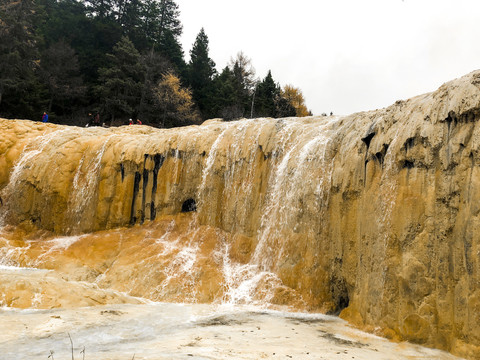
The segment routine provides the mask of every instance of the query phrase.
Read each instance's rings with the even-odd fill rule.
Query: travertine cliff
[[[396,103],[388,108],[341,117],[316,117],[297,119],[254,119],[228,123],[212,120],[200,126],[166,130],[153,129],[146,126],[129,126],[108,129],[66,127],[20,120],[0,120],[0,184],[2,203],[0,215],[3,223],[49,230],[58,234],[77,234],[157,221],[175,222],[175,231],[192,234],[191,239],[216,239],[201,244],[204,261],[196,269],[200,301],[211,301],[222,295],[221,285],[226,277],[209,258],[219,255],[215,243],[226,241],[229,262],[254,266],[257,270],[276,274],[282,284],[271,301],[298,306],[299,299],[310,308],[325,311],[341,311],[340,315],[356,325],[387,336],[445,349],[470,358],[480,357],[480,238],[477,232],[480,224],[480,72],[473,73],[443,85],[437,91]],[[195,209],[186,221],[173,220],[180,212]],[[170,288],[171,300],[179,295]],[[117,271],[125,274],[126,265]],[[131,269],[129,276],[134,279],[135,271]],[[155,298],[170,299],[165,294]]]

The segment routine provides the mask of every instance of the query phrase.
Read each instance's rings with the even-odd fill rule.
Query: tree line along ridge
[[[83,126],[89,121],[88,114],[100,114],[101,122],[110,125],[123,125],[131,118],[139,118],[143,123],[158,127],[173,127],[197,124],[207,119],[219,117],[228,120],[243,118],[300,116],[310,115],[301,90],[291,85],[280,86],[273,78],[270,70],[263,79],[257,79],[251,60],[240,50],[219,73],[209,54],[209,41],[203,27],[199,32],[190,52],[190,60],[186,62],[180,40],[182,29],[179,6],[172,0],[4,0],[0,5],[0,117],[40,119],[44,111],[48,112],[50,122]]]

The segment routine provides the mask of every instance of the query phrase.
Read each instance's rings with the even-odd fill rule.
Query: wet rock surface
[[[52,261],[66,273],[75,273],[75,279],[80,277],[78,269],[83,268],[85,279],[95,278],[110,266],[106,254],[115,255],[116,236],[108,243],[110,229],[127,226],[134,230],[150,222],[172,221],[172,217],[185,216],[189,221],[175,221],[175,230],[165,227],[164,233],[188,234],[195,242],[182,241],[189,250],[198,247],[205,256],[195,265],[197,272],[189,284],[194,292],[184,292],[185,280],[178,287],[162,288],[162,273],[149,285],[149,291],[166,300],[177,301],[188,296],[207,303],[225,296],[225,261],[230,262],[237,274],[255,268],[257,273],[273,274],[263,284],[263,300],[277,304],[335,313],[364,329],[395,339],[402,339],[447,350],[465,357],[480,357],[480,243],[477,229],[480,223],[480,149],[480,106],[479,71],[442,85],[437,91],[393,104],[388,108],[341,117],[314,117],[302,119],[254,119],[227,123],[210,121],[201,126],[164,130],[135,126],[106,129],[69,127],[16,120],[0,120],[0,195],[2,199],[0,214],[3,223],[16,226],[27,234],[40,229],[59,235],[73,235],[104,231],[105,242],[95,241],[88,256],[67,255],[68,261]],[[102,286],[137,294],[130,283],[136,274],[134,262],[125,260],[124,267]],[[132,244],[131,260],[137,250]]]

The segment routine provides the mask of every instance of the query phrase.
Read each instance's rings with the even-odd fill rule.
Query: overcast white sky
[[[332,111],[336,114],[346,114],[385,107],[400,99],[404,99],[435,90],[443,83],[480,68],[480,0],[241,0],[177,0],[180,10],[183,27],[182,44],[187,58],[200,28],[204,28],[209,39],[210,57],[216,62],[218,72],[240,51],[250,58],[259,78],[264,78],[270,68],[274,79],[282,85],[290,84],[301,89],[306,100],[307,107],[316,115]]]

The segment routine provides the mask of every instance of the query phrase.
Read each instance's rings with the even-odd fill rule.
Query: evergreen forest
[[[171,0],[0,0],[0,117],[39,120],[44,112],[49,113],[49,122],[82,126],[89,124],[124,125],[131,119],[141,119],[142,123],[158,127],[173,127],[197,124],[209,118],[221,118],[228,120],[243,118],[305,116],[309,115],[301,90],[290,85],[281,86],[274,80],[271,71],[258,79],[250,59],[240,51],[232,57],[228,65],[219,72],[209,54],[209,41],[204,29],[200,29],[190,52],[188,63],[180,42],[182,31],[179,6]]]

